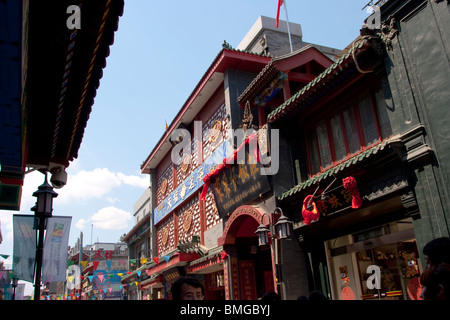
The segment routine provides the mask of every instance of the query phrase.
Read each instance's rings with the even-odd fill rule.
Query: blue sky
[[[117,242],[122,234],[127,233],[135,223],[132,214],[134,204],[149,185],[149,176],[140,174],[140,166],[152,150],[164,132],[165,122],[170,123],[222,48],[224,39],[235,48],[261,15],[276,18],[278,0],[229,0],[225,1],[209,0],[188,1],[182,0],[163,1],[145,0],[126,0],[124,11],[99,87],[77,159],[68,168],[69,179],[66,187],[55,191],[60,194],[54,201],[54,215],[72,216],[71,234],[68,245],[73,246],[82,231],[85,245],[91,243],[91,225],[93,225],[92,242]],[[304,41],[340,49],[346,48],[358,35],[362,24],[368,13],[362,9],[368,1],[348,0],[343,1],[329,0],[287,0],[289,22],[301,23]],[[31,195],[43,181],[43,174],[35,172],[27,175],[23,190],[21,213],[28,213],[36,200]],[[0,254],[10,254],[7,264],[12,262],[12,211],[0,211],[1,229],[4,241],[0,246]],[[280,13],[280,20],[286,20],[284,7]]]

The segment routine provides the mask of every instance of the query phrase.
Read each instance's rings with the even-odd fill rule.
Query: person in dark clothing
[[[172,299],[175,300],[204,300],[204,287],[202,283],[197,279],[192,277],[186,276],[188,277],[182,277],[175,281],[171,287]]]
[[[425,256],[427,262],[427,266],[432,265],[436,265],[442,262],[450,264],[450,237],[441,237],[434,239],[429,242],[425,245],[423,249],[423,253]]]

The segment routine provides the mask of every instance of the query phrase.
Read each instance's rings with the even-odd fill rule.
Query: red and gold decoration
[[[186,154],[183,158],[182,160],[181,167],[180,167],[182,172],[185,173],[187,173],[188,170],[190,165],[191,160],[191,156],[190,154]]]
[[[167,179],[163,179],[163,180],[160,187],[161,194],[163,194],[164,195],[167,191],[168,185],[168,181]]]
[[[193,222],[192,209],[189,209],[185,214],[184,220],[183,223],[183,228],[186,233],[191,229],[192,223]]]
[[[163,246],[166,246],[168,239],[169,235],[168,228],[166,227],[162,229],[161,234],[161,242]]]
[[[317,208],[316,204],[313,199],[313,195],[307,195],[303,202],[302,213],[302,214],[304,221],[307,225],[311,225],[311,222],[319,220],[320,216],[319,212]]]
[[[343,183],[343,187],[352,194],[352,208],[355,209],[359,208],[362,204],[362,199],[359,192],[357,188],[357,183],[354,177],[350,176],[346,178],[345,177],[342,181]]]
[[[210,133],[210,141],[213,142],[217,141],[218,140],[222,130],[222,122],[218,120],[215,120],[211,128]]]

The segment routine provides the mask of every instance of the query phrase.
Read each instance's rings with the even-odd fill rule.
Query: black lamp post
[[[274,263],[276,268],[276,272],[280,272],[279,268],[278,253],[278,247],[277,240],[289,238],[291,234],[291,229],[290,224],[292,223],[282,212],[281,208],[277,207],[272,214],[265,213],[261,219],[261,223],[255,232],[258,236],[259,246],[265,246],[270,243],[269,238],[269,232],[272,239],[273,240],[271,244],[275,259]],[[265,224],[264,226],[263,220],[266,215],[269,217],[269,229]],[[274,213],[280,213],[281,215],[276,223],[274,224]]]
[[[15,300],[16,290],[17,285],[18,287],[18,279],[14,276],[13,275],[12,281],[13,293],[12,300]]]
[[[265,213],[261,219],[261,224],[257,229],[255,233],[258,235],[259,245],[262,246],[269,244],[269,231],[271,234],[272,239],[284,239],[289,237],[291,233],[290,226],[291,222],[282,212],[281,208],[277,207],[274,211],[273,215],[278,211],[281,215],[277,222],[278,223],[273,224],[273,216]],[[263,224],[263,220],[266,215],[269,217],[269,225],[270,229]]]
[[[38,190],[33,193],[33,197],[37,197],[36,205],[30,209],[35,212],[35,227],[38,231],[38,244],[36,250],[36,259],[35,282],[34,300],[39,300],[40,296],[40,287],[42,266],[43,256],[43,250],[44,234],[46,227],[46,219],[52,216],[53,204],[53,198],[59,195],[54,191],[52,186],[47,182],[47,172],[45,172],[45,179],[42,185],[38,187]]]

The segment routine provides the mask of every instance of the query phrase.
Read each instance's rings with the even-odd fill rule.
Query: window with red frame
[[[355,99],[346,102],[343,107],[329,116],[324,117],[315,122],[315,126],[307,131],[306,135],[308,152],[308,158],[310,175],[312,176],[352,156],[370,146],[392,135],[388,114],[388,111],[384,96],[381,90],[375,94],[368,93],[362,95]]]

